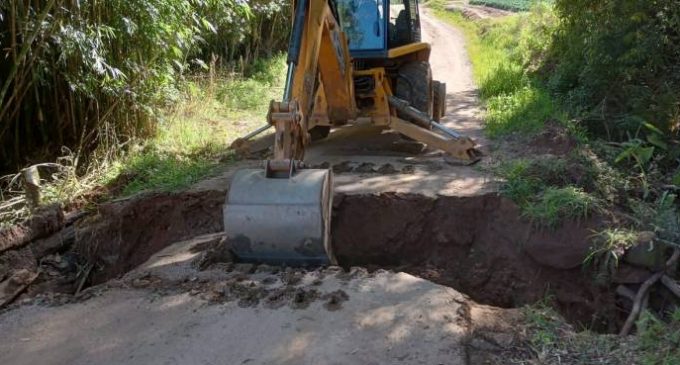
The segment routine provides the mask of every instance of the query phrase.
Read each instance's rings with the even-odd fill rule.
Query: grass
[[[547,27],[553,14],[548,10],[500,18],[473,21],[466,18],[458,12],[445,10],[441,2],[434,1],[429,3],[434,10],[437,17],[462,30],[466,36],[468,53],[472,62],[474,78],[479,88],[480,96],[486,107],[486,116],[485,129],[488,136],[495,138],[516,133],[523,135],[531,135],[541,130],[548,119],[562,119],[546,89],[536,82],[526,70],[528,65],[536,58],[536,54],[542,52],[544,43],[531,38],[546,32],[539,32],[534,28]]]
[[[628,249],[637,243],[639,235],[636,231],[626,228],[610,227],[594,234],[591,240],[592,244],[590,252],[583,263],[595,268],[599,281],[605,284],[609,281],[611,274],[617,270],[620,260]]]
[[[540,364],[610,364],[675,365],[680,364],[680,310],[669,313],[667,320],[663,321],[648,312],[642,314],[637,326],[640,330],[637,336],[622,337],[614,335],[604,335],[586,331],[575,333],[554,310],[545,301],[523,308],[524,320],[524,330],[527,336],[528,343]]]
[[[598,203],[596,199],[581,188],[572,186],[562,187],[564,188],[547,187],[536,201],[531,201],[523,207],[523,214],[531,220],[542,226],[551,227],[555,227],[561,222],[566,219],[570,219],[574,220],[585,219],[598,207]]]
[[[574,185],[569,176],[567,161],[552,157],[539,159],[522,159],[512,160],[504,163],[498,168],[497,172],[505,181],[501,188],[501,192],[519,205],[522,210],[523,216],[531,220],[538,225],[546,227],[555,228],[565,219],[585,219],[600,207],[599,199],[587,192],[582,187]]]
[[[555,227],[567,219],[583,219],[602,209],[610,209],[614,226],[595,232],[591,238],[593,246],[585,262],[609,277],[628,248],[636,244],[644,232],[653,234],[655,241],[675,245],[680,239],[680,218],[676,196],[663,187],[652,193],[648,186],[635,180],[634,171],[615,167],[616,159],[622,153],[610,143],[589,139],[576,122],[566,122],[568,110],[556,95],[551,95],[545,82],[535,75],[545,57],[557,24],[552,10],[540,5],[533,7],[531,13],[514,15],[502,18],[470,21],[458,13],[444,10],[443,3],[433,0],[430,4],[438,17],[462,30],[467,38],[467,46],[480,96],[486,108],[485,128],[487,135],[495,139],[520,140],[544,129],[547,120],[560,122],[578,143],[575,150],[567,156],[514,159],[502,156],[496,172],[503,179],[502,192],[519,205],[523,216],[542,226]],[[660,365],[680,364],[680,310],[666,314],[657,308],[654,313],[645,313],[637,323],[638,333],[634,336],[623,337],[597,334],[587,331],[576,332],[562,320],[546,302],[526,307],[525,314],[526,323],[520,326],[537,361],[528,363],[553,364],[627,364]],[[505,138],[512,134],[521,138]],[[646,173],[651,176],[652,167]],[[607,279],[604,285],[612,285]]]
[[[668,322],[661,321],[653,315],[647,312],[643,314],[638,322],[638,326],[643,330],[638,334],[639,342],[639,350],[641,354],[641,365],[673,365],[680,364],[680,309],[677,309],[671,314]]]
[[[531,71],[537,59],[541,59],[555,22],[555,18],[551,8],[545,5],[536,4],[531,13],[484,20],[469,20],[458,12],[445,10],[441,2],[429,2],[438,17],[462,30],[466,34],[467,50],[473,65],[473,74],[486,110],[484,129],[489,137],[496,139],[511,135],[529,137],[543,130],[547,121],[556,119],[568,127],[563,114],[556,106],[546,87],[532,75]],[[521,206],[524,216],[541,226],[556,227],[565,219],[586,219],[598,206],[598,200],[575,181],[569,181],[566,162],[558,159],[540,160],[519,160],[507,162],[500,167],[500,176],[506,179],[501,191]]]
[[[499,174],[506,180],[501,189],[502,193],[521,206],[528,204],[533,197],[543,190],[544,184],[541,178],[529,174],[529,169],[532,161],[520,159],[503,164],[499,170]]]
[[[227,147],[238,137],[264,124],[269,101],[280,97],[285,75],[285,61],[282,55],[271,60],[255,62],[249,77],[227,75],[212,80],[198,79],[188,82],[185,86],[183,101],[171,109],[160,127],[156,137],[144,145],[140,152],[131,154],[128,158],[118,161],[116,173],[108,173],[110,183],[122,177],[126,182],[120,191],[122,196],[130,195],[143,191],[171,191],[186,187],[198,181],[211,173],[216,166],[230,160],[231,154]]]
[[[638,355],[634,341],[630,338],[621,338],[617,336],[597,334],[587,330],[576,333],[545,301],[530,306],[524,307],[523,311],[525,322],[523,327],[527,337],[527,341],[533,352],[537,361],[528,363],[547,364],[582,365],[587,364],[609,364],[613,365],[626,364],[636,364]]]
[[[56,203],[86,205],[93,201],[128,196],[147,191],[172,191],[188,187],[214,172],[217,167],[229,162],[232,158],[228,146],[238,137],[264,124],[270,100],[280,98],[285,76],[285,57],[279,56],[269,60],[260,60],[251,67],[247,77],[227,73],[210,77],[188,79],[182,86],[181,94],[175,97],[176,103],[166,108],[153,138],[143,141],[133,140],[117,155],[111,155],[106,147],[89,157],[90,162],[86,171],[80,171],[82,157],[76,152],[69,151],[55,164],[48,164],[52,170],[50,174],[42,173],[43,181],[42,191],[44,204]],[[23,193],[18,180],[9,176],[0,190],[0,225],[7,225],[27,217],[30,213],[23,203]]]

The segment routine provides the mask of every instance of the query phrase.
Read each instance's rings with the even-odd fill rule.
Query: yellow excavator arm
[[[288,68],[283,100],[271,102],[267,118],[268,126],[274,126],[273,158],[266,161],[264,169],[239,170],[232,180],[224,209],[224,226],[232,251],[240,261],[301,266],[335,263],[330,237],[330,219],[333,193],[331,169],[303,169],[304,153],[312,138],[311,133],[319,128],[325,129],[363,118],[444,151],[463,160],[471,161],[477,158],[473,141],[436,122],[444,112],[445,85],[432,80],[429,62],[430,45],[420,42],[417,0],[400,0],[405,7],[395,18],[395,24],[387,23],[391,8],[389,0],[296,0],[292,31],[288,51]],[[382,41],[384,53],[373,54],[358,63],[350,55],[350,46],[335,5],[342,2],[345,15],[355,21],[372,18],[353,31],[353,42],[361,44],[363,38]],[[247,139],[267,128],[262,128],[243,138]]]

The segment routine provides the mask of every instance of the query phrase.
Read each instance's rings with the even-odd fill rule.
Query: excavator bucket
[[[231,249],[241,262],[262,263],[275,265],[310,266],[336,264],[330,241],[330,221],[332,205],[332,174],[331,170],[315,169],[301,169],[287,178],[276,178],[266,177],[264,169],[247,169],[238,171],[232,181],[224,208],[224,226]]]

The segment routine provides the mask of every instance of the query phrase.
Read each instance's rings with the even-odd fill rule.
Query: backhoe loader
[[[305,149],[312,141],[326,137],[331,128],[363,121],[394,130],[406,137],[443,151],[460,160],[471,161],[478,159],[478,153],[472,140],[438,123],[445,111],[446,85],[433,79],[429,63],[430,45],[422,42],[417,0],[296,0],[294,4],[292,28],[287,57],[288,68],[282,101],[271,101],[265,126],[237,141],[236,145],[243,146],[250,138],[274,126],[273,157],[264,162],[264,168],[239,170],[233,177],[224,207],[224,226],[231,249],[239,261],[295,266],[336,264],[330,239],[330,225],[333,190],[332,171],[327,169],[307,169],[303,162]]]

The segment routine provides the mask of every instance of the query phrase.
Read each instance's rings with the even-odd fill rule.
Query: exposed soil
[[[222,208],[226,193],[219,191],[205,191],[198,193],[187,192],[176,194],[167,193],[148,196],[144,198],[104,204],[99,206],[97,214],[78,224],[75,250],[90,262],[94,262],[99,270],[93,272],[90,282],[95,285],[111,278],[118,277],[144,262],[153,254],[174,242],[203,234],[223,231]]]
[[[583,222],[567,222],[555,231],[536,228],[520,217],[519,209],[510,201],[495,194],[467,197],[429,197],[412,194],[336,195],[332,226],[334,250],[343,267],[363,266],[373,270],[381,268],[401,270],[462,291],[479,303],[509,308],[552,298],[560,312],[572,323],[607,332],[615,330],[619,322],[613,291],[608,287],[597,287],[592,275],[582,269],[582,262],[588,251],[591,232],[602,223],[596,218]],[[163,194],[132,200],[102,205],[97,215],[79,223],[75,251],[96,264],[88,283],[95,284],[119,277],[145,261],[153,254],[179,240],[222,230],[221,206],[224,199],[223,191],[207,191],[199,193]],[[296,293],[281,293],[287,297]]]
[[[414,195],[383,194],[370,196],[348,196],[337,198],[333,227],[333,242],[337,257],[344,266],[356,265],[398,269],[462,291],[480,303],[509,308],[535,302],[551,297],[564,317],[573,323],[606,332],[614,330],[619,320],[615,306],[615,296],[608,287],[599,287],[594,284],[593,275],[582,268],[582,263],[588,252],[591,232],[602,223],[596,217],[584,222],[568,222],[554,231],[537,228],[520,217],[520,211],[513,202],[494,194],[471,197],[448,197],[430,198]]]

